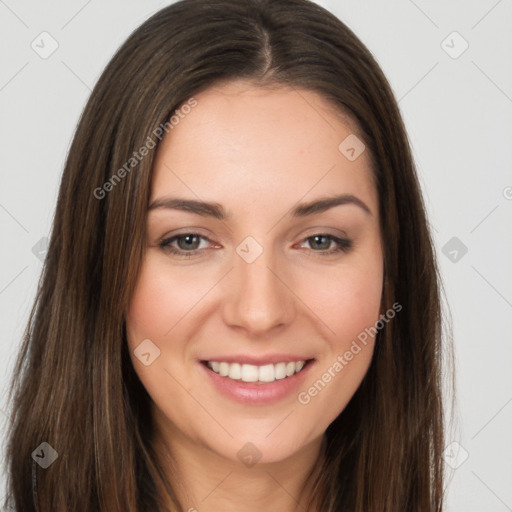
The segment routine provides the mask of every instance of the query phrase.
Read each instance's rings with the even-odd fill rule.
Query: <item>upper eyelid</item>
[[[212,241],[209,237],[198,232],[192,231],[187,231],[181,233],[175,234],[168,236],[163,236],[162,241],[168,240],[172,240],[177,238],[189,235],[193,235],[207,240]],[[302,237],[301,240],[302,241],[315,236],[325,236],[335,238],[339,238],[341,236],[330,233],[323,231],[318,231],[311,234]],[[348,235],[343,235],[346,236],[348,239]]]
[[[323,228],[318,226],[309,227],[307,231],[312,230],[310,234],[303,235],[301,239],[302,240],[315,236],[322,235],[330,236],[336,238],[341,238],[352,239],[349,235],[345,230],[337,228]],[[170,234],[169,236],[165,235],[159,238],[162,240],[166,240],[171,239],[177,237],[188,235],[197,235],[210,241],[213,241],[208,235],[204,234],[202,228],[192,226],[184,228],[186,230],[176,233]],[[328,231],[333,229],[338,232],[336,234]]]
[[[181,233],[166,237],[162,238],[160,243],[164,242],[168,242],[169,243],[173,242],[181,237],[184,237],[190,235],[196,236],[201,239],[207,241],[211,243],[216,243],[208,237],[199,233],[191,232],[183,232],[185,233]],[[192,252],[194,251],[190,251],[188,252]]]

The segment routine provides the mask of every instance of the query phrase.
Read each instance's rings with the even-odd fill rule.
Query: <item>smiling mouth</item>
[[[266,384],[281,380],[286,379],[302,371],[302,370],[315,359],[308,359],[291,362],[281,362],[274,364],[268,364],[259,366],[250,364],[231,363],[220,361],[200,361],[209,369],[222,377],[233,380],[247,383]]]

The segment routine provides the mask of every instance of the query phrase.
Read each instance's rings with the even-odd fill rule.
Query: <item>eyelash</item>
[[[173,242],[178,239],[193,236],[204,240],[211,241],[207,238],[197,233],[185,233],[164,239],[159,243],[159,247],[166,252],[182,258],[190,258],[204,249],[196,249],[189,251],[178,249],[170,245]],[[315,238],[316,237],[324,237],[337,244],[337,247],[329,250],[317,251],[312,250],[312,252],[322,256],[343,252],[348,253],[352,248],[352,241],[348,239],[342,239],[326,233],[318,233],[304,238],[301,243]]]

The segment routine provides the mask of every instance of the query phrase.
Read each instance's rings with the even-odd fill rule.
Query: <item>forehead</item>
[[[271,89],[258,87],[247,82],[237,81],[214,86],[194,96],[198,104],[186,114],[182,114],[179,121],[165,137],[159,147],[153,173],[153,195],[185,191],[205,198],[211,195],[212,199],[219,200],[218,193],[229,192],[253,196],[259,193],[299,199],[310,192],[318,195],[330,193],[334,187],[345,193],[357,193],[365,195],[367,201],[376,201],[369,154],[364,150],[357,159],[350,161],[338,146],[349,137],[361,139],[357,125],[353,119],[315,92],[286,86]]]
[[[337,142],[340,134],[358,133],[359,129],[354,119],[333,103],[316,92],[276,83],[273,87],[260,87],[243,80],[238,80],[215,85],[193,97],[199,105],[193,109],[193,116],[181,116],[180,125],[187,125],[190,130],[189,135],[204,135],[204,129],[223,127],[222,131],[210,135],[210,139],[215,136],[217,141],[235,140],[241,135],[240,130],[243,126],[243,134],[253,135],[254,139],[272,141],[277,133],[281,144],[287,139],[292,143],[291,136],[300,136],[299,141],[303,142],[305,137],[317,146],[321,141],[327,146]],[[186,121],[186,117],[194,119]]]

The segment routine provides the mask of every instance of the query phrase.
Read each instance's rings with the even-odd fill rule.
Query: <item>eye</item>
[[[191,257],[204,248],[208,247],[209,239],[197,233],[186,233],[178,235],[162,240],[159,244],[159,247],[166,252],[179,256],[186,257]],[[207,241],[206,247],[201,245],[201,241]]]
[[[319,233],[306,238],[301,244],[301,246],[305,243],[309,244],[311,249],[315,252],[321,254],[330,254],[340,252],[348,252],[352,247],[352,241],[347,239],[342,239],[333,235],[321,233]]]
[[[208,248],[212,242],[208,238],[196,233],[185,233],[164,239],[159,243],[159,247],[167,253],[180,257],[189,258],[196,255],[204,249]],[[304,247],[304,244],[308,244],[311,252],[321,255],[327,255],[342,252],[348,252],[352,247],[352,240],[344,239],[329,234],[319,233],[306,238],[300,243],[299,247]]]

